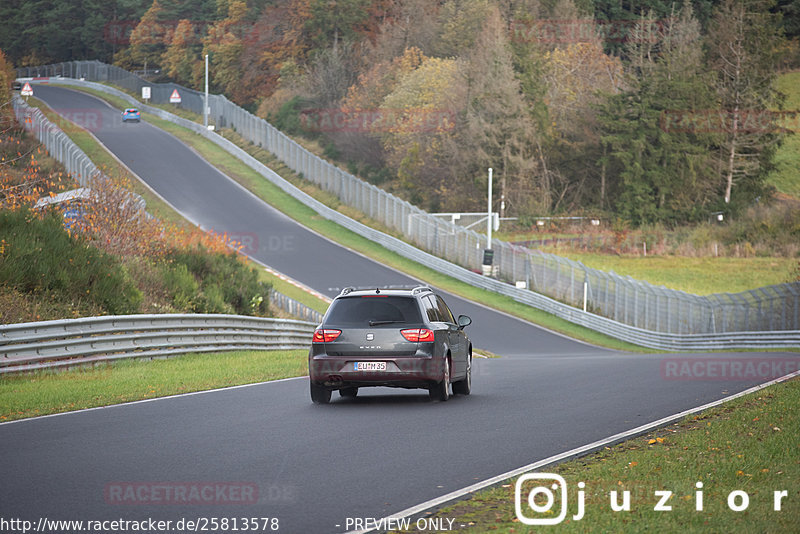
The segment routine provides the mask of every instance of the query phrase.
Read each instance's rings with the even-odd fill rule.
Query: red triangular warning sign
[[[170,102],[173,103],[180,103],[181,101],[181,97],[176,88],[172,93],[170,97]]]
[[[21,90],[21,95],[24,96],[32,96],[33,92],[32,88],[30,84],[26,82]]]

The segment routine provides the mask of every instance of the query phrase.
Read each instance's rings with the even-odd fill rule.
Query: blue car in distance
[[[140,113],[138,109],[134,108],[127,108],[122,113],[122,119],[123,123],[130,121],[136,122],[140,122]]]

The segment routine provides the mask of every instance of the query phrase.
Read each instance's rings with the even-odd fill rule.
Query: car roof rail
[[[429,292],[433,292],[433,291],[430,287],[426,286],[419,286],[412,289],[412,295],[415,295],[420,293]]]

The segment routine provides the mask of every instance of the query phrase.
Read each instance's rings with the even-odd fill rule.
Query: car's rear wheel
[[[466,376],[463,380],[456,382],[452,383],[452,389],[454,394],[465,395],[469,395],[471,392],[471,374],[472,360],[470,356],[467,366]]]
[[[312,382],[310,384],[310,390],[311,396],[313,403],[318,404],[326,404],[330,402],[331,396],[331,390],[325,388],[317,385]]]
[[[445,365],[444,373],[444,377],[442,381],[432,385],[429,388],[429,395],[432,400],[447,401],[450,395],[449,391],[450,385],[450,364],[449,360],[445,360],[444,367]]]
[[[344,387],[346,388],[341,388],[339,391],[340,396],[344,398],[354,398],[357,396],[358,392],[358,388],[356,387]]]

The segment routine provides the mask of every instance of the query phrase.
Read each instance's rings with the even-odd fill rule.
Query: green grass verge
[[[769,285],[785,283],[794,280],[796,276],[797,258],[762,257],[750,258],[720,257],[693,257],[653,256],[643,257],[585,253],[559,250],[558,255],[581,262],[590,267],[607,272],[612,271],[640,280],[646,280],[653,284],[701,295],[725,292],[735,293]]]
[[[313,295],[289,282],[262,269],[259,269],[261,279],[271,284],[275,290],[314,310],[324,314],[329,306],[329,302]]]
[[[778,149],[774,157],[775,169],[767,176],[767,182],[775,186],[777,190],[796,198],[800,198],[800,131],[798,131],[798,118],[796,115],[787,121],[786,127],[791,129],[795,132],[787,134],[782,145]],[[800,72],[789,72],[779,76],[776,82],[777,89],[788,96],[784,104],[784,111],[800,111]]]
[[[194,149],[213,165],[261,198],[295,220],[326,237],[386,265],[447,291],[521,318],[577,339],[618,350],[645,352],[654,352],[579,326],[503,296],[468,285],[389,251],[366,238],[323,218],[311,209],[287,194],[216,144],[193,132],[147,113],[141,113],[144,120],[172,134]],[[244,143],[239,139],[238,144],[244,148],[256,152],[263,162],[285,178],[295,183],[302,182],[301,178],[273,158],[269,158],[264,151]],[[99,91],[80,88],[118,107],[129,105],[120,98],[107,95]],[[326,198],[325,193],[317,191],[316,198]],[[307,191],[314,188],[305,183],[303,189]]]
[[[290,351],[245,351],[215,354],[191,354],[164,359],[144,360],[127,360],[91,367],[77,368],[59,372],[43,371],[0,378],[0,422],[82,409],[205,390],[307,375],[307,350]]]
[[[800,425],[800,380],[796,379],[768,388],[651,433],[584,457],[541,470],[562,476],[567,483],[568,513],[557,532],[796,532],[800,515],[800,492],[796,486],[800,476],[796,430]],[[468,533],[512,533],[533,531],[515,516],[515,479],[435,511],[432,517],[454,519],[454,525],[467,525],[460,531]],[[749,497],[749,508],[739,512],[729,509],[728,496],[735,491],[745,491]],[[630,494],[630,511],[613,511],[610,506],[610,491],[617,491],[620,504],[625,490]],[[660,498],[653,492],[666,490],[673,493],[667,504],[672,511],[653,511]],[[578,482],[584,482],[585,517],[577,521]],[[527,507],[527,517],[555,518],[561,502],[539,516]],[[774,491],[788,491],[779,512],[774,510]],[[696,510],[698,482],[702,483],[702,510]],[[530,492],[535,481],[523,486]]]

